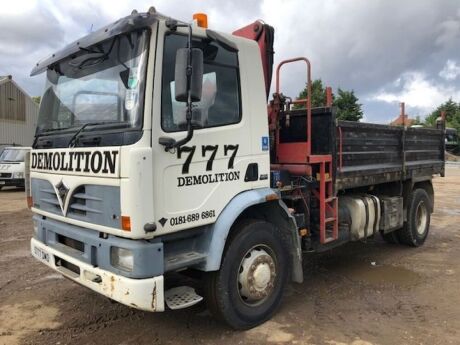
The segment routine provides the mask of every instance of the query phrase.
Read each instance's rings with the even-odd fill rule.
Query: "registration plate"
[[[49,254],[40,248],[36,247],[33,247],[33,252],[34,256],[41,260],[46,262],[48,263],[50,262],[50,258]]]
[[[0,181],[0,185],[3,185],[7,182],[4,181]]]

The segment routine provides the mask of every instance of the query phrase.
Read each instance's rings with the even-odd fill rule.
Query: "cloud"
[[[439,1],[435,3],[425,0],[397,2],[380,0],[368,1],[364,0],[344,1],[325,0],[321,1],[312,1],[292,0],[280,6],[278,1],[265,0],[263,8],[264,18],[276,28],[276,45],[277,59],[300,55],[309,57],[313,65],[313,73],[315,77],[320,77],[328,84],[354,89],[360,96],[375,90],[385,84],[395,80],[408,70],[421,69],[430,73],[439,70],[439,64],[445,62],[446,58],[454,56],[452,51],[444,50],[450,48],[460,51],[460,42],[457,38],[456,25],[460,25],[460,16],[450,14],[457,13],[458,1]],[[296,70],[289,77],[295,80]]]
[[[403,2],[380,0],[351,0],[347,1],[325,0],[294,0],[286,1],[268,0],[198,1],[176,0],[158,0],[153,3],[159,12],[183,20],[190,20],[194,12],[206,12],[209,16],[209,27],[221,31],[230,32],[257,19],[262,19],[275,27],[275,63],[287,58],[306,55],[312,62],[314,78],[322,78],[324,84],[354,90],[370,113],[369,120],[380,121],[382,112],[376,107],[390,104],[382,98],[408,97],[421,109],[428,109],[446,92],[456,96],[460,87],[458,72],[458,53],[460,49],[460,13],[457,0],[407,0]],[[35,95],[41,93],[44,83],[43,75],[35,78],[28,78],[30,70],[37,61],[85,34],[130,13],[133,8],[145,12],[152,4],[151,0],[129,0],[125,1],[99,0],[60,1],[56,0],[15,0],[13,5],[1,5],[0,13],[0,74],[11,74],[26,90]],[[305,79],[304,65],[283,67],[282,85],[286,94],[294,96],[303,88]],[[428,95],[432,100],[419,99]]]
[[[438,29],[439,34],[435,42],[438,47],[445,49],[451,48],[451,43],[460,40],[460,9],[457,8],[456,12],[454,11],[452,12],[457,14],[453,16],[449,15],[439,24]]]
[[[57,48],[64,37],[58,20],[47,9],[36,7],[25,7],[23,11],[6,16],[2,16],[0,23],[0,49],[2,62],[5,61],[13,62],[18,59],[24,59],[29,55],[39,51],[43,53],[48,50]],[[2,63],[3,68],[7,63]]]
[[[419,71],[405,72],[400,79],[397,90],[394,89],[394,83],[384,87],[369,97],[369,101],[376,101],[395,104],[401,102],[405,102],[412,116],[419,115],[425,116],[440,104],[451,98],[458,101],[460,98],[460,88],[447,84],[441,81],[429,78],[426,73]]]
[[[439,72],[439,76],[444,79],[448,81],[455,80],[459,75],[460,77],[460,66],[456,61],[452,60],[448,59],[450,60],[447,60],[446,64],[443,69]]]

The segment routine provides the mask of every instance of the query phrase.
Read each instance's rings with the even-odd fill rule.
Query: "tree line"
[[[338,87],[336,94],[332,93],[333,104],[336,108],[336,118],[340,120],[354,121],[358,121],[363,118],[362,103],[361,105],[353,90],[349,91]],[[326,90],[321,79],[312,80],[312,94],[311,101],[312,107],[324,107],[326,102]],[[298,95],[297,99],[306,99],[307,95],[307,88],[306,86]],[[296,105],[297,109],[298,108],[303,106]]]
[[[349,91],[338,87],[337,94],[333,94],[333,105],[337,107],[336,118],[340,120],[359,121],[363,118],[362,104],[359,103],[359,99],[355,95],[353,90]],[[443,111],[446,113],[446,126],[448,127],[455,128],[460,134],[460,101],[458,104],[450,98],[450,99],[438,106],[434,111],[429,114],[422,120],[420,116],[417,116],[412,124],[423,125],[427,127],[433,127],[436,125],[436,121],[441,115]],[[312,82],[312,97],[311,99],[312,107],[324,107],[326,102],[326,91],[321,79],[317,79]],[[305,87],[298,95],[297,99],[306,99],[307,93],[307,87]],[[297,104],[297,108],[302,107]]]
[[[438,106],[434,111],[427,115],[423,123],[421,123],[427,127],[432,127],[436,125],[436,120],[440,117],[442,112],[444,111],[446,116],[446,127],[455,128],[460,133],[460,101],[458,104],[450,98],[450,99]]]

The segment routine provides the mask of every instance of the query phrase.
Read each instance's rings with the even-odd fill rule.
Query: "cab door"
[[[251,160],[251,147],[250,122],[243,112],[244,99],[240,81],[242,77],[238,60],[238,53],[227,49],[209,39],[196,36],[193,45],[203,51],[204,61],[203,89],[201,101],[194,104],[193,124],[194,132],[192,139],[185,145],[179,148],[165,151],[165,147],[158,143],[159,137],[168,137],[180,140],[186,136],[185,103],[176,102],[174,95],[174,75],[176,50],[186,46],[187,36],[180,32],[168,32],[166,28],[160,28],[159,39],[157,47],[152,128],[152,136],[154,183],[154,204],[157,227],[156,234],[167,233],[211,223],[215,221],[222,210],[234,196],[243,191],[251,188],[251,183],[245,180],[246,171]]]

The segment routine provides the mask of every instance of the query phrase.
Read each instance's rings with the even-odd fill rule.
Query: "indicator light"
[[[131,231],[131,224],[130,217],[128,216],[121,216],[121,220],[122,230],[127,231]]]

